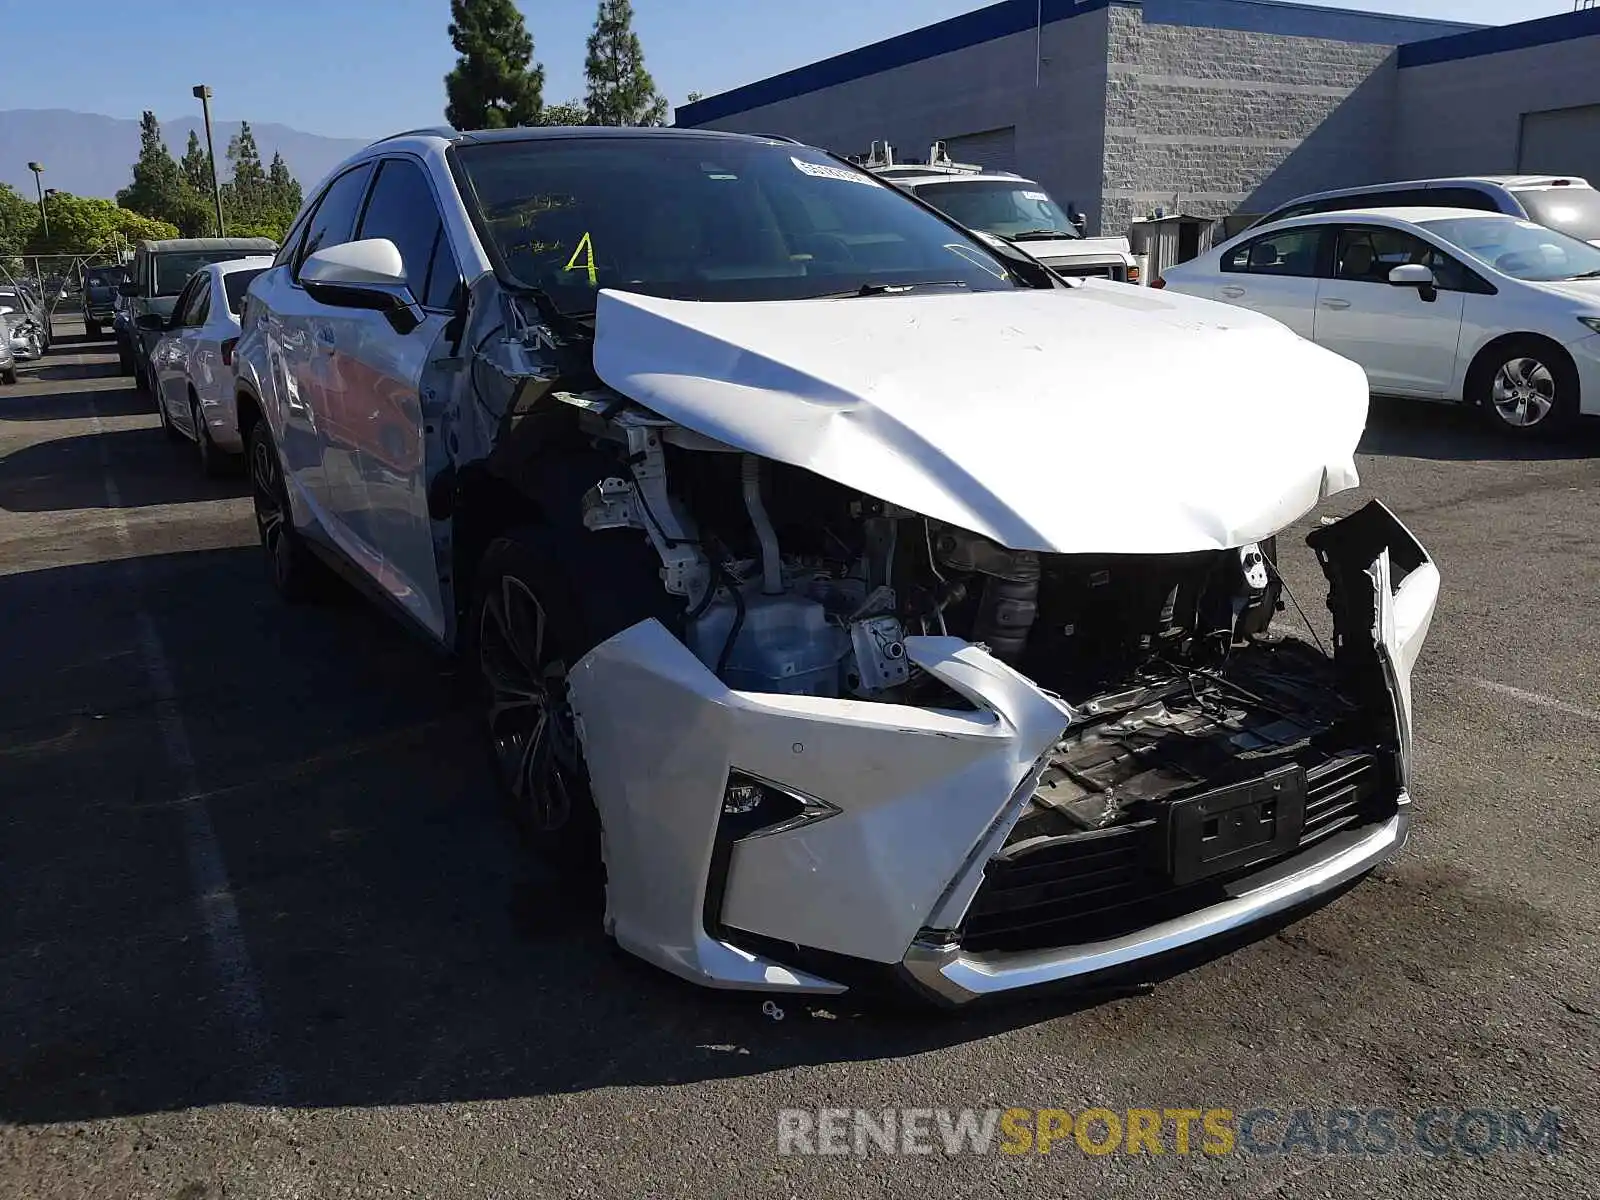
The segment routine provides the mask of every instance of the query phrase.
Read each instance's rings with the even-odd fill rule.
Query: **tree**
[[[447,30],[458,55],[456,64],[444,79],[448,99],[445,118],[455,129],[468,130],[538,124],[543,102],[544,67],[533,59],[534,43],[513,0],[451,0],[452,21]]]
[[[109,252],[121,246],[128,247],[140,240],[175,238],[180,232],[173,224],[154,219],[100,198],[79,197],[68,193],[57,192],[45,199],[50,231],[48,238],[44,237],[42,225],[37,224],[26,248],[28,254],[93,254]]]
[[[697,91],[692,91],[688,93],[686,103],[696,103],[704,98],[704,94]]]
[[[180,170],[188,187],[197,195],[203,197],[211,197],[213,184],[210,157],[203,148],[196,132],[191,129],[186,151],[180,163]]]
[[[38,222],[38,206],[9,185],[0,184],[0,259],[12,258],[19,254],[32,237]]]
[[[592,123],[587,107],[581,99],[576,99],[544,107],[536,124],[544,126],[584,126]]]
[[[600,0],[595,25],[588,40],[585,73],[588,86],[586,102],[592,124],[619,126],[657,126],[665,123],[668,102],[656,90],[653,79],[645,68],[641,44],[632,29],[633,12],[630,0]]]
[[[302,205],[303,197],[301,186],[289,171],[280,151],[275,153],[267,175],[267,191],[269,206],[275,213],[286,214],[290,222]]]
[[[117,193],[117,205],[175,225],[192,215],[194,207],[182,173],[163,141],[159,123],[152,111],[142,113],[140,133],[140,155],[133,168],[131,185]]]
[[[249,221],[258,217],[269,207],[269,182],[252,132],[247,121],[241,123],[240,131],[231,139],[226,153],[231,175],[230,182],[223,187],[224,210],[232,220]]]

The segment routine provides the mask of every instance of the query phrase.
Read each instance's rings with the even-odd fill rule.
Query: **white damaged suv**
[[[1014,248],[990,245],[843,160],[784,140],[698,131],[583,128],[411,133],[375,143],[339,167],[307,202],[274,266],[252,284],[237,355],[239,429],[247,436],[257,520],[278,589],[303,598],[332,565],[475,670],[497,779],[521,827],[559,863],[604,869],[606,930],[627,950],[701,985],[824,995],[887,978],[949,1005],[1036,985],[1091,986],[1157,971],[1326,899],[1402,847],[1410,818],[1411,674],[1436,602],[1440,577],[1420,544],[1377,502],[1310,535],[1329,585],[1334,655],[1270,628],[1280,589],[1273,535],[1357,479],[1353,459],[1368,405],[1363,371],[1262,316],[1177,294],[1066,283]]]

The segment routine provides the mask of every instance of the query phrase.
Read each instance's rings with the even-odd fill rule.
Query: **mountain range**
[[[31,199],[35,195],[34,178],[26,163],[36,160],[44,166],[42,184],[79,195],[111,198],[131,182],[131,168],[139,153],[139,120],[58,109],[0,110],[0,183],[9,183]],[[367,144],[367,140],[326,137],[267,122],[250,124],[264,165],[279,151],[292,173],[308,191],[345,157]],[[204,141],[204,126],[198,115],[161,122],[164,138],[174,158],[182,158],[191,129]],[[236,121],[213,121],[213,138],[223,180],[227,179],[226,147],[241,125]]]

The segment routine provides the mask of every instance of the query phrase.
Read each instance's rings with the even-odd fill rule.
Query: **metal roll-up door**
[[[1600,104],[1523,114],[1518,170],[1527,173],[1580,176],[1600,186]]]
[[[976,164],[990,171],[1016,171],[1015,126],[963,135],[944,139],[947,153],[955,162]]]

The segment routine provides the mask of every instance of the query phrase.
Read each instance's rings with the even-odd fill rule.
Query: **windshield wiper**
[[[1055,229],[1039,228],[1008,235],[1001,235],[1014,242],[1030,240],[1057,239],[1071,239],[1079,236],[1075,232],[1070,233]]]
[[[865,282],[855,289],[821,295],[814,298],[850,298],[900,294],[923,288],[965,288],[969,286],[965,281],[955,280],[894,284]]]
[[[1570,277],[1571,280],[1580,280],[1596,278],[1600,278],[1600,269],[1595,269]]]

